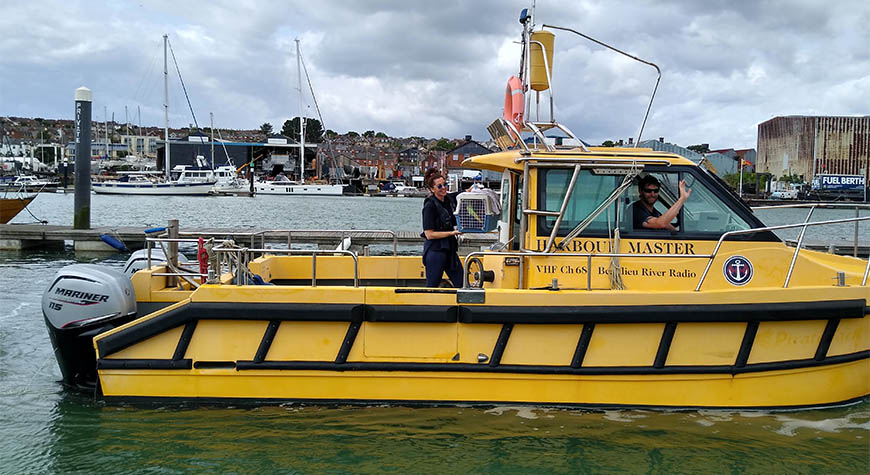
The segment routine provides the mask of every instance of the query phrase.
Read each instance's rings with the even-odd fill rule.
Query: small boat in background
[[[124,174],[120,179],[101,182],[92,182],[92,188],[95,193],[100,194],[145,195],[174,195],[203,196],[211,194],[216,183],[213,171],[208,169],[208,176],[200,177],[198,172],[194,172],[187,170],[177,170],[178,174],[176,179],[165,181],[145,172],[137,172]]]
[[[344,185],[338,184],[324,184],[310,183],[302,184],[289,180],[285,175],[278,175],[272,180],[264,181],[255,183],[255,193],[260,194],[283,195],[323,195],[338,196],[343,195]]]
[[[53,181],[45,180],[33,175],[21,175],[10,181],[6,181],[0,185],[0,189],[8,191],[18,191],[24,193],[33,193],[43,191],[48,191],[52,192],[56,190],[60,183]]]

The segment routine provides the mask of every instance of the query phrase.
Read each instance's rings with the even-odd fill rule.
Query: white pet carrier
[[[482,189],[469,192],[464,192],[457,195],[457,207],[455,213],[457,221],[457,228],[460,232],[467,233],[483,233],[492,231],[496,228],[499,212],[499,202],[496,194],[490,190],[484,190]]]

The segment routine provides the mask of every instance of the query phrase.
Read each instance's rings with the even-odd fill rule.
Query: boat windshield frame
[[[521,224],[521,235],[529,238],[528,242],[533,242],[532,233],[540,239],[549,236],[545,249],[532,249],[527,247],[523,239],[519,251],[533,253],[548,252],[554,249],[564,249],[570,240],[580,235],[595,238],[610,238],[617,229],[627,238],[646,239],[717,241],[722,234],[735,229],[765,228],[765,226],[745,203],[727,190],[720,180],[715,180],[696,166],[685,164],[673,164],[666,160],[588,161],[530,158],[524,158],[523,194],[530,197],[532,192],[529,188],[530,179],[534,173],[536,209],[524,209]],[[692,184],[698,184],[703,190],[707,198],[713,198],[717,204],[735,218],[743,221],[740,228],[706,231],[682,229],[670,232],[659,230],[636,230],[631,227],[625,228],[623,208],[629,209],[635,200],[630,200],[628,196],[636,185],[637,178],[643,174],[675,174],[678,180],[688,175]],[[575,216],[573,230],[569,232],[563,226],[566,222],[566,211],[573,192],[580,186],[577,175],[582,172],[616,177],[612,191],[602,190],[610,194],[585,216]],[[550,202],[562,202],[559,210],[545,209],[547,200],[546,176],[549,170],[575,171],[562,196],[550,197]],[[615,202],[622,204],[614,212],[614,221],[603,230],[587,230],[587,226]],[[735,235],[736,240],[775,242],[782,240],[773,233],[765,230],[757,233]],[[673,190],[665,189],[660,199],[662,204],[667,207],[677,200],[678,192],[674,186]],[[534,227],[530,226],[528,216],[536,216]],[[678,219],[683,222],[684,210],[680,209]],[[555,240],[558,236],[564,239],[557,245]],[[624,178],[620,184],[619,175]]]

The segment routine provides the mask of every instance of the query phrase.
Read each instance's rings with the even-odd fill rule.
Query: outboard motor
[[[132,253],[130,257],[126,261],[123,272],[126,276],[130,277],[138,271],[147,267],[148,251],[145,249],[141,249]],[[151,248],[151,262],[152,266],[157,265],[164,265],[166,261],[165,254],[161,248]],[[185,255],[178,253],[178,264],[187,264],[189,261]]]
[[[42,298],[42,309],[53,347],[65,384],[80,387],[93,387],[96,382],[96,361],[93,337],[130,321],[136,317],[136,302],[132,284],[127,276],[113,269],[91,264],[76,264],[65,267],[58,271]]]

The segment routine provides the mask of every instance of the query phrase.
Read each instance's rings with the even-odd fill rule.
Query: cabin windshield
[[[666,171],[651,171],[640,176],[653,175],[660,183],[659,199],[654,206],[659,213],[664,214],[679,196],[679,180],[686,180],[687,187],[692,189],[692,194],[672,223],[680,235],[695,235],[699,238],[717,237],[728,231],[747,229],[754,227],[723,200],[724,190],[719,190],[712,184],[697,178],[693,170],[670,168]],[[564,236],[605,201],[612,191],[623,182],[624,175],[597,174],[590,170],[581,170],[561,223],[558,235]],[[613,204],[609,206],[586,227],[580,235],[601,236],[618,227],[624,235],[636,234],[640,237],[652,233],[661,233],[666,231],[636,228],[633,219],[633,207],[640,198],[637,184],[639,176],[633,182]],[[572,169],[551,168],[539,170],[538,210],[559,211],[573,173]],[[538,218],[538,235],[549,235],[557,219],[553,215]]]
[[[721,233],[736,230],[749,229],[753,227],[732,210],[709,188],[699,181],[695,180],[693,175],[684,174],[687,186],[693,190],[690,198],[684,206],[684,219],[686,232],[700,232]]]
[[[560,226],[559,235],[564,235],[578,224],[600,205],[622,181],[623,176],[607,175],[597,175],[589,170],[581,170]],[[559,211],[573,174],[573,169],[542,169],[541,174],[541,184],[544,191],[541,210]],[[605,232],[609,229],[613,229],[615,222],[614,206],[610,206],[594,220],[585,230],[591,232]],[[556,217],[548,216],[542,219],[544,231],[549,235],[555,223]]]

